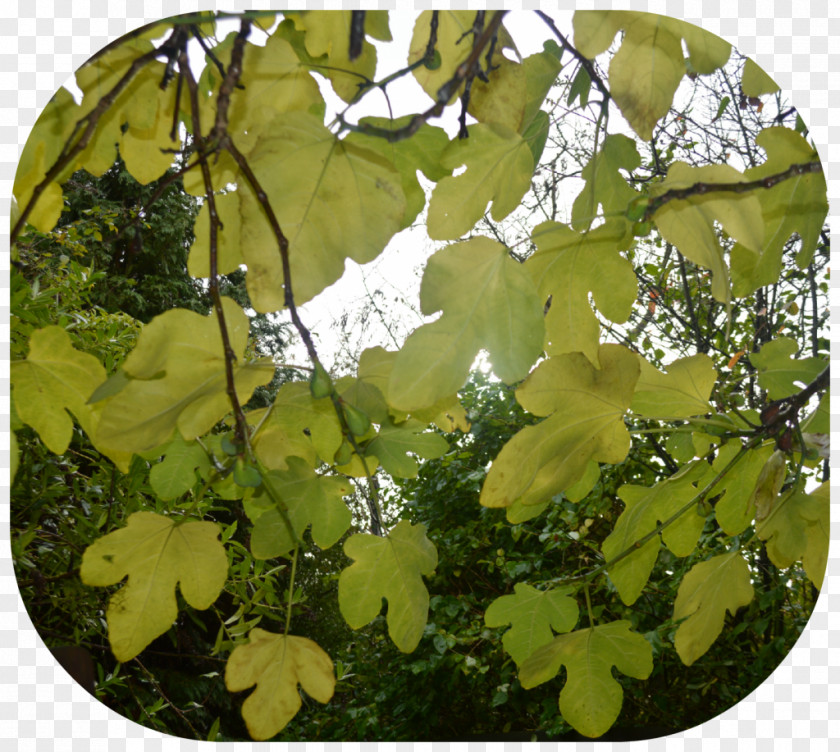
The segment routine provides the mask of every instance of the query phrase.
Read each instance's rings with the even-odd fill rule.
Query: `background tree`
[[[680,22],[635,13],[577,12],[573,41],[542,15],[555,39],[518,63],[500,13],[457,11],[420,14],[406,69],[376,82],[373,39],[389,39],[387,13],[290,13],[274,28],[275,13],[242,13],[238,32],[215,41],[212,14],[176,19],[119,44],[79,72],[80,105],[60,92],[43,115],[41,144],[24,152],[15,188],[22,212],[14,225],[20,277],[15,283],[14,424],[24,449],[15,481],[15,554],[25,597],[43,634],[85,648],[99,665],[96,693],[126,714],[177,734],[206,738],[361,738],[460,738],[512,733],[525,737],[599,736],[615,725],[647,736],[693,725],[747,694],[785,655],[808,619],[826,563],[828,506],[824,449],[827,380],[824,299],[825,187],[817,157],[782,99],[768,128],[761,103],[774,87],[720,41]],[[427,206],[416,170],[433,183],[426,218],[430,238],[448,242],[425,265],[419,310],[441,317],[418,327],[397,352],[368,347],[347,374],[327,372],[298,308],[341,275],[346,259],[370,261]],[[433,99],[429,109],[397,120],[356,117],[355,105],[410,73]],[[156,255],[144,256],[143,228],[168,191],[184,222],[160,252],[174,264],[172,285],[157,278]],[[95,253],[138,277],[117,285],[62,253],[39,271],[38,253],[87,237],[80,259],[96,268]],[[286,307],[311,363],[287,370],[274,313]],[[311,72],[323,73],[348,108],[329,117]],[[459,100],[458,135],[451,140],[428,121]],[[85,614],[71,640],[50,603]],[[121,194],[134,178],[149,188],[141,204]],[[188,60],[198,43],[208,63],[197,81]],[[696,104],[711,75],[719,77],[712,104]],[[81,335],[73,324],[93,311],[101,318]],[[270,32],[264,47],[247,41],[260,24]],[[103,233],[91,195],[107,200]],[[82,208],[61,220],[68,190]],[[695,88],[672,99],[685,73]],[[484,350],[485,364],[467,380],[476,354]],[[607,73],[597,65],[616,37]],[[241,721],[229,713],[245,690]],[[149,320],[142,329],[119,309]],[[215,681],[223,663],[227,694]],[[150,316],[181,296],[183,305]],[[732,657],[750,651],[748,669]],[[128,294],[141,281],[149,295]]]

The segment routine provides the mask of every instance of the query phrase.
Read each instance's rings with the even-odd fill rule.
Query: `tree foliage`
[[[803,124],[776,93],[777,116],[761,116],[770,87],[763,73],[715,36],[675,19],[625,11],[577,11],[570,39],[540,12],[555,39],[522,60],[499,11],[423,11],[416,20],[406,68],[380,76],[375,45],[392,39],[387,12],[236,13],[239,29],[219,39],[222,18],[207,12],[151,24],[103,51],[77,72],[80,101],[62,88],[46,107],[22,155],[15,183],[12,380],[15,561],[31,614],[50,641],[109,647],[114,659],[99,658],[98,696],[122,708],[127,691],[141,708],[140,720],[198,738],[407,738],[452,736],[465,716],[473,733],[602,736],[615,724],[683,729],[736,702],[770,673],[804,626],[822,580],[828,549],[827,441],[826,187],[819,158]],[[396,349],[366,348],[351,373],[330,372],[300,309],[341,277],[348,260],[363,264],[379,257],[399,232],[419,221],[440,245],[426,262],[418,302],[425,321]],[[370,94],[389,91],[410,75],[432,100],[424,110],[396,119],[365,116]],[[164,679],[170,666],[147,667],[166,639],[178,655],[193,655],[188,690]],[[291,367],[278,361],[288,342],[275,322],[285,312],[310,362]],[[336,721],[300,698],[305,695],[341,709]],[[433,121],[449,112],[458,120],[454,138]],[[63,620],[45,611],[45,599],[65,603]],[[705,707],[689,698],[721,681]],[[243,690],[242,725],[229,711]],[[343,104],[328,113],[326,86]]]

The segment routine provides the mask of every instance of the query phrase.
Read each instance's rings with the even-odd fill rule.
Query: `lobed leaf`
[[[352,535],[344,544],[344,553],[355,562],[342,571],[339,580],[339,607],[349,626],[356,630],[372,621],[382,609],[382,597],[388,600],[387,622],[389,635],[399,650],[406,653],[412,652],[420,642],[427,619],[429,596],[420,575],[431,576],[437,564],[437,552],[426,536],[425,527],[402,520],[390,532],[386,538],[365,534]]]
[[[271,738],[284,728],[300,709],[302,702],[299,686],[316,701],[325,704],[332,698],[336,681],[332,659],[314,641],[300,636],[274,634],[255,627],[249,634],[249,643],[236,646],[228,659],[225,670],[225,685],[230,692],[242,692],[256,684],[256,689],[243,701],[242,714],[252,739],[262,741]]]
[[[90,586],[107,586],[117,584],[127,576],[128,582],[110,598],[106,614],[111,649],[118,661],[125,662],[132,659],[173,624],[178,613],[175,590],[179,585],[181,593],[188,605],[200,610],[209,608],[221,592],[227,577],[228,563],[224,547],[218,539],[220,528],[215,523],[190,521],[179,523],[172,519],[150,512],[136,512],[128,518],[126,526],[106,535],[87,547],[83,555],[80,570],[81,581]]]
[[[795,357],[799,348],[795,340],[787,337],[780,337],[764,344],[759,352],[751,354],[750,360],[759,372],[758,381],[761,388],[766,389],[770,399],[775,400],[786,398],[799,392],[819,375],[829,365],[825,359],[812,357],[806,358]]]
[[[554,678],[562,666],[566,667],[566,681],[559,697],[559,708],[565,720],[583,735],[591,737],[600,736],[610,728],[620,713],[623,699],[622,687],[611,674],[613,666],[626,675],[639,679],[646,679],[653,670],[652,647],[642,635],[632,632],[630,621],[618,621],[558,636],[549,643],[537,649],[520,667],[519,678],[523,687],[529,689]]]

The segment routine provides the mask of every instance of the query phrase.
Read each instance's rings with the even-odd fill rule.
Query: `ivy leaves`
[[[220,530],[216,524],[209,522],[184,522],[178,525],[173,519],[149,512],[137,512],[130,516],[126,526],[99,539],[86,549],[82,559],[80,575],[85,584],[95,586],[115,585],[128,575],[127,584],[111,596],[106,614],[112,651],[117,660],[125,662],[139,654],[146,646],[170,627],[177,617],[176,584],[188,604],[198,609],[207,609],[220,594],[228,575],[227,557],[218,537]]]

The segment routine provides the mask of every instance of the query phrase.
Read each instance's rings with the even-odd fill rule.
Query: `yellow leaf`
[[[335,685],[333,661],[315,642],[304,637],[274,634],[255,627],[249,634],[249,642],[234,649],[228,660],[225,671],[225,685],[230,692],[241,692],[256,684],[256,689],[247,697],[242,706],[242,715],[252,738],[258,741],[268,739],[282,730],[300,709],[302,702],[298,685],[310,696],[320,703],[327,703],[332,697]]]
[[[684,620],[676,630],[675,647],[680,658],[685,665],[690,666],[708,650],[723,629],[726,610],[733,616],[739,608],[750,603],[754,593],[748,565],[738,552],[725,553],[694,565],[681,582],[674,605],[673,620]]]
[[[494,123],[480,123],[468,127],[469,138],[453,140],[440,158],[442,166],[450,171],[466,164],[466,171],[456,176],[444,177],[433,190],[428,213],[428,235],[434,239],[445,240],[457,239],[470,230],[485,213],[488,203],[492,201],[491,216],[499,222],[518,207],[522,198],[530,187],[534,164],[534,158],[527,141],[517,133]]]
[[[631,406],[632,410],[649,418],[666,419],[685,418],[704,414],[712,411],[708,401],[718,376],[711,358],[702,353],[675,361],[667,369],[667,375],[660,372],[646,360],[639,355],[641,372]]]
[[[228,565],[224,547],[218,539],[220,527],[212,522],[185,522],[177,525],[173,519],[149,512],[136,512],[128,518],[127,525],[97,540],[85,550],[80,569],[81,581],[90,586],[107,586],[117,584],[127,576],[128,582],[111,597],[106,614],[111,647],[115,657],[122,662],[132,659],[173,624],[177,615],[175,587],[180,584],[181,594],[189,605],[200,610],[208,608],[220,594],[227,576]]]
[[[742,89],[745,96],[750,97],[759,97],[763,95],[774,93],[780,90],[779,85],[761,68],[750,58],[746,58],[742,76]]]
[[[508,507],[520,498],[524,504],[539,504],[576,483],[583,475],[590,459],[614,464],[622,461],[630,448],[630,438],[623,423],[623,417],[630,403],[639,370],[638,358],[623,346],[603,344],[598,353],[601,369],[595,369],[583,353],[571,353],[553,357],[539,365],[517,391],[517,399],[524,408],[535,415],[550,416],[543,422],[520,430],[503,448],[492,464],[481,491],[480,504],[490,507]]]

